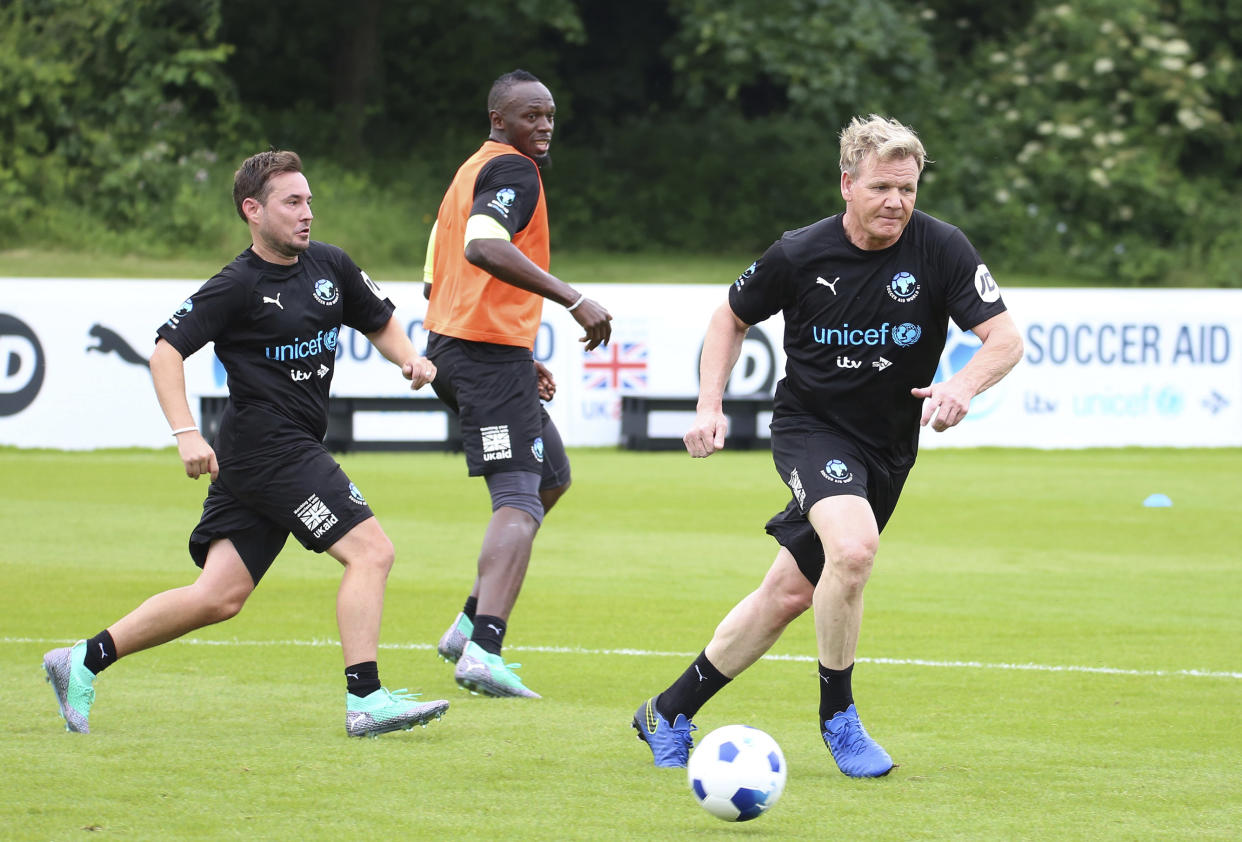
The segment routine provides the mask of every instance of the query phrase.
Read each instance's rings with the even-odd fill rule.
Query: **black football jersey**
[[[384,326],[396,308],[340,247],[313,241],[295,264],[287,266],[265,262],[249,248],[202,286],[157,331],[158,336],[170,342],[184,358],[211,342],[228,375],[229,402],[214,446],[222,465],[232,456],[275,451],[294,440],[322,439],[326,432],[328,400],[342,324],[367,334]]]
[[[977,252],[960,230],[916,210],[897,244],[874,252],[854,247],[845,234],[840,214],[785,234],[731,286],[729,303],[740,320],[753,325],[780,311],[785,321],[786,371],[775,392],[774,417],[809,414],[867,446],[898,468],[912,463],[917,449],[922,402],[909,391],[932,383],[947,336],[949,317],[964,331],[1006,310],[996,285]]]

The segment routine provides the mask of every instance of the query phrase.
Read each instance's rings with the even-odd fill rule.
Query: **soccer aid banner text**
[[[975,399],[966,420],[945,434],[924,430],[922,446],[1014,446],[1044,448],[1103,446],[1242,446],[1242,290],[1001,289],[1026,343],[1024,358],[1011,375]],[[154,396],[146,363],[158,328],[202,282],[198,281],[0,279],[0,445],[73,449],[132,446],[165,447],[173,443]],[[698,359],[708,319],[727,296],[728,282],[717,285],[578,285],[614,315],[610,346],[583,352],[580,327],[562,307],[547,303],[533,352],[554,374],[558,392],[547,408],[569,446],[616,446],[620,441],[620,406],[623,395],[693,398],[698,391]],[[335,339],[334,396],[398,398],[412,394],[398,372],[357,332],[345,327]],[[729,385],[729,395],[772,394],[784,368],[783,323],[779,315],[750,330]],[[425,301],[420,283],[381,283],[418,352],[425,350]],[[209,345],[186,361],[187,391],[196,414],[200,398],[226,395],[225,374]],[[979,346],[977,338],[952,326],[936,379],[945,379],[966,365]],[[401,428],[419,413],[394,413],[380,439],[401,439]]]

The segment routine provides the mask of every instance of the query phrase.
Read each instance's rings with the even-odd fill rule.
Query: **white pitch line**
[[[998,663],[971,661],[858,657],[857,663],[896,666],[1009,671],[1062,672],[1124,676],[1210,678],[1242,680],[1242,672],[1191,669],[1171,670],[1147,670],[1069,665]],[[630,648],[606,649],[554,646],[505,646],[505,652],[529,652],[597,656],[666,657],[692,659],[700,653],[635,649]],[[257,641],[259,640],[180,638],[171,643],[196,646],[307,647],[338,647],[339,641],[327,638]],[[63,639],[1,637],[0,645],[27,644],[66,644],[74,641]],[[435,645],[424,643],[381,643],[379,648],[391,650],[435,650]],[[813,663],[817,660],[813,655],[764,655],[763,660]]]

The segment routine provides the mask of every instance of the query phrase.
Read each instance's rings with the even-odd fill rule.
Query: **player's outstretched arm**
[[[405,378],[411,381],[411,389],[416,390],[431,382],[436,374],[436,367],[430,360],[417,354],[409,338],[394,315],[382,328],[366,335],[368,339],[384,357],[400,367]]]
[[[607,345],[611,334],[611,315],[601,304],[584,296],[572,287],[539,267],[509,241],[499,238],[480,237],[466,243],[465,254],[467,260],[502,281],[540,295],[569,309],[573,317],[584,330],[584,334],[578,341],[585,343],[585,350],[589,351],[601,345]]]
[[[696,458],[706,457],[724,447],[728,424],[727,416],[723,413],[723,396],[731,372],[738,359],[749,326],[735,315],[727,300],[712,314],[704,341],[700,364],[700,390],[694,424],[682,439],[690,455]]]
[[[218,476],[219,468],[215,453],[198,430],[186,396],[184,369],[184,361],[179,351],[164,339],[159,339],[150,358],[150,370],[157,399],[171,429],[175,431],[179,456],[182,461],[187,476],[194,479],[207,473],[213,481]]]
[[[920,422],[923,427],[930,423],[934,431],[941,432],[960,423],[968,413],[971,400],[1007,375],[1022,357],[1023,344],[1019,330],[1008,312],[1003,312],[977,325],[973,331],[983,344],[967,365],[947,381],[911,389],[911,395],[925,400]]]

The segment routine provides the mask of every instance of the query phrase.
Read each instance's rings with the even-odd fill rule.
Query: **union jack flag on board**
[[[648,344],[644,342],[614,342],[608,346],[598,348],[586,354],[583,363],[583,384],[586,389],[629,391],[645,389],[647,385]]]

